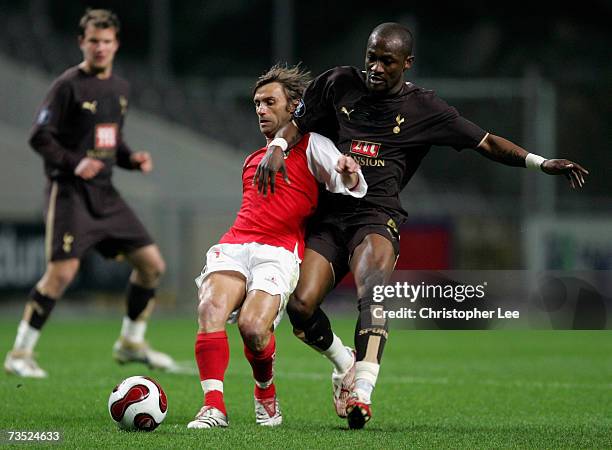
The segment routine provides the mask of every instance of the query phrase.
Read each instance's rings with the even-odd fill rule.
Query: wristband
[[[286,151],[288,147],[288,143],[284,138],[276,137],[268,144],[268,148],[271,146],[277,146],[281,148],[284,153]]]
[[[542,163],[546,161],[546,158],[544,158],[536,154],[530,153],[528,153],[525,159],[525,164],[526,168],[536,170],[541,170],[541,167]]]

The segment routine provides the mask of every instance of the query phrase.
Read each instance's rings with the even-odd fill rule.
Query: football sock
[[[145,288],[129,282],[127,290],[127,316],[134,322],[146,309],[150,301],[155,295],[155,289],[151,288]]]
[[[388,334],[387,321],[385,318],[378,318],[383,314],[374,314],[374,311],[379,308],[383,308],[382,304],[373,302],[370,298],[365,298],[358,301],[359,316],[356,324],[355,333],[355,338],[356,360],[379,364],[381,360]]]
[[[328,358],[327,359],[331,361],[335,368],[338,373],[343,373],[347,371],[351,366],[353,362],[353,356],[351,352],[349,352],[343,344],[340,338],[333,333],[333,341],[329,348],[321,353]]]
[[[16,337],[13,348],[13,351],[20,352],[31,353],[33,350],[38,340],[40,335],[40,331],[34,328],[23,319],[19,324]]]
[[[355,369],[355,391],[358,395],[360,399],[367,403],[371,403],[371,395],[376,383],[380,366],[378,364],[362,361],[357,361]]]
[[[31,300],[26,304],[23,318],[19,324],[13,348],[14,351],[32,352],[39,338],[41,329],[49,317],[56,303],[56,300],[39,292],[36,288],[33,288],[30,293]]]
[[[311,347],[320,352],[326,351],[333,343],[334,337],[329,320],[321,308],[317,308],[310,318],[304,320],[295,313],[288,311],[291,322],[294,328],[294,334]]]
[[[24,319],[33,329],[40,330],[48,319],[56,303],[56,300],[39,292],[36,288],[33,288],[30,293],[30,297],[32,300],[26,306],[26,311],[24,314]]]
[[[199,371],[202,388],[204,392],[204,405],[215,407],[227,415],[223,395],[223,387],[224,375],[229,363],[229,349],[227,335],[224,329],[223,331],[208,333],[198,333],[195,345],[195,356]]]
[[[147,322],[143,320],[131,320],[127,315],[123,319],[120,335],[123,339],[131,343],[135,344],[139,344],[144,342],[144,338],[147,326]]]
[[[255,397],[259,399],[273,397],[275,394],[275,387],[273,383],[273,368],[275,356],[275,337],[272,333],[268,344],[264,349],[258,352],[251,350],[245,343],[244,348],[244,353],[252,368],[253,376],[255,380],[255,386],[254,393]]]

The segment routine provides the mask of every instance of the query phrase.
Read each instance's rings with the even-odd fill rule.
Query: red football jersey
[[[329,139],[315,133],[308,133],[291,150],[285,162],[287,171],[291,184],[287,184],[282,178],[281,173],[277,174],[275,193],[264,196],[257,191],[257,186],[252,184],[256,169],[267,150],[265,146],[247,157],[242,172],[243,192],[242,203],[234,224],[222,237],[219,242],[224,243],[240,244],[252,242],[282,247],[292,252],[297,252],[299,259],[303,258],[306,220],[315,212],[319,194],[319,183],[323,183],[330,192],[342,193],[356,197],[363,197],[368,189],[363,177],[359,171],[359,183],[353,191],[348,190],[342,182],[340,174],[335,171],[337,161],[341,154]]]

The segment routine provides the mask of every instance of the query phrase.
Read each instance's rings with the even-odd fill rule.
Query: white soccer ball
[[[112,390],[108,402],[108,409],[112,419],[124,430],[134,430],[153,431],[165,419],[167,412],[167,397],[161,386],[152,378],[144,376],[133,376],[124,380]]]

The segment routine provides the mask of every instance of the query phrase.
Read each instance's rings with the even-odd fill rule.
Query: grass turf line
[[[59,430],[63,432],[62,448],[402,448],[611,448],[612,440],[612,331],[419,331],[391,330],[378,383],[373,398],[373,418],[363,431],[349,431],[345,422],[335,416],[331,405],[330,364],[292,336],[288,321],[284,320],[277,333],[276,382],[284,418],[283,426],[273,429],[255,426],[250,367],[243,356],[241,340],[234,326],[228,328],[231,358],[225,382],[225,394],[231,428],[199,431],[185,429],[201,405],[202,396],[197,375],[178,375],[152,371],[141,365],[118,366],[111,358],[111,347],[120,329],[120,320],[64,320],[55,317],[45,329],[38,347],[40,365],[51,373],[47,380],[24,380],[3,374],[0,378],[0,430]],[[153,433],[130,433],[118,431],[107,413],[107,399],[113,387],[127,376],[148,374],[158,380],[168,394],[169,412],[165,422]],[[148,336],[156,348],[170,353],[179,361],[193,361],[196,320],[152,320]],[[1,320],[0,337],[6,351],[11,346],[18,321]],[[353,320],[333,320],[336,331],[346,343],[352,342]]]

